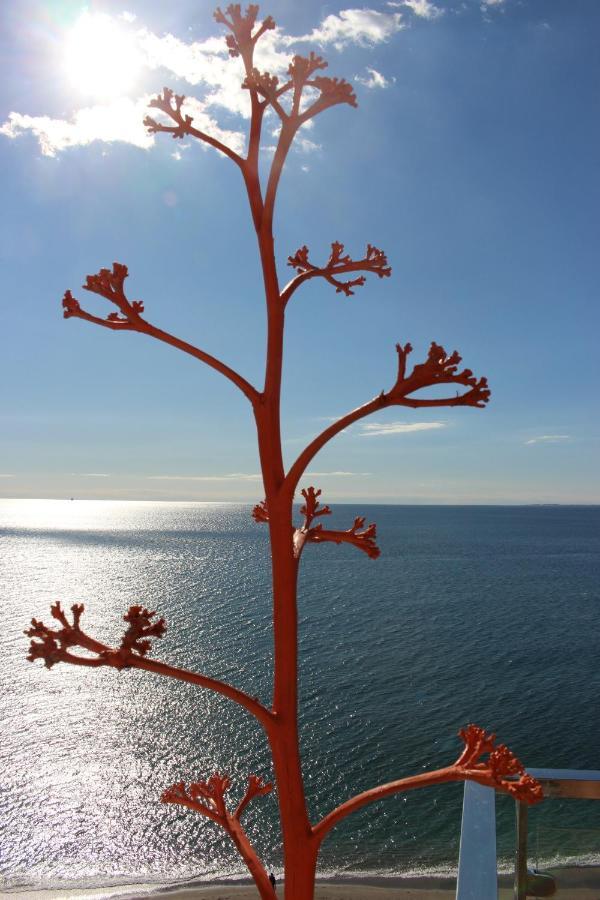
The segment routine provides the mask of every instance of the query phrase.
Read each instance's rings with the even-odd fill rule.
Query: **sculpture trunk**
[[[273,582],[274,624],[274,676],[273,709],[276,719],[269,734],[279,803],[283,848],[285,880],[285,900],[312,900],[313,894],[318,845],[313,835],[307,811],[299,748],[297,682],[298,678],[297,609],[296,596],[297,574],[297,561],[293,555],[291,501],[277,507],[276,503],[270,520]]]

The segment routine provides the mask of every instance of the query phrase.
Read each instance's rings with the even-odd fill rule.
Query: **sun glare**
[[[126,93],[133,87],[141,69],[141,58],[131,35],[116,23],[108,15],[84,13],[70,30],[66,39],[65,54],[64,58],[67,75],[70,83],[83,93],[99,99],[117,97]]]

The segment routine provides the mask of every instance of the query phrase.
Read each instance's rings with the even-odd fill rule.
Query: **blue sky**
[[[329,73],[353,81],[359,107],[338,106],[319,117],[289,158],[278,201],[276,246],[282,283],[292,274],[286,258],[305,243],[317,259],[326,259],[331,242],[338,239],[356,257],[368,242],[386,250],[394,272],[389,280],[372,278],[349,299],[315,280],[295,295],[288,314],[283,409],[285,452],[289,463],[328,422],[393,384],[396,341],[413,343],[415,361],[424,357],[431,339],[461,353],[466,366],[489,378],[493,396],[487,409],[388,410],[341,435],[316,457],[306,482],[322,487],[325,500],[421,503],[599,502],[598,260],[600,61],[597,51],[600,5],[594,0],[497,0],[366,2],[365,6],[274,0],[260,12],[273,15],[280,29],[270,33],[261,68],[281,68],[291,54],[315,49],[329,60]],[[257,501],[262,493],[250,406],[228,382],[192,359],[136,333],[114,333],[76,319],[63,320],[60,302],[67,287],[97,314],[109,312],[79,289],[86,277],[117,260],[129,265],[128,296],[144,300],[148,320],[222,358],[257,385],[262,379],[266,325],[255,241],[239,174],[229,160],[195,143],[148,136],[141,125],[147,99],[165,85],[197,98],[193,113],[206,128],[239,144],[246,124],[237,63],[226,56],[222,29],[212,20],[213,5],[197,0],[166,4],[147,0],[6,0],[0,10],[4,74],[0,89],[0,158],[4,189],[0,242],[3,279],[0,423],[0,496]],[[265,129],[264,154],[269,161],[270,128]]]

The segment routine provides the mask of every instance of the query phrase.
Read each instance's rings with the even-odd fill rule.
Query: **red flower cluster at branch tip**
[[[543,791],[540,783],[526,772],[524,767],[514,754],[504,744],[496,744],[496,736],[475,725],[471,724],[458,733],[466,746],[454,766],[463,773],[463,777],[491,787],[514,796],[517,800],[531,804],[537,803],[543,799]]]
[[[193,118],[189,115],[183,115],[181,109],[185,99],[185,95],[177,95],[169,87],[164,87],[162,95],[158,95],[150,101],[148,105],[153,108],[157,108],[175,122],[175,126],[169,126],[158,122],[149,115],[144,118],[143,123],[150,134],[162,132],[170,133],[174,139],[183,137],[191,133]]]
[[[293,83],[298,87],[302,87],[308,83],[308,79],[318,70],[328,68],[328,63],[322,58],[311,51],[308,57],[304,57],[299,55],[295,55],[288,67],[288,72]]]
[[[318,498],[321,494],[321,490],[316,490],[313,486],[301,491],[305,501],[300,511],[304,518],[304,522],[301,528],[295,530],[293,538],[295,554],[298,559],[306,542],[322,543],[331,542],[338,544],[345,543],[351,544],[366,553],[370,558],[375,559],[380,555],[380,550],[376,543],[376,525],[372,524],[364,528],[365,522],[364,517],[356,517],[353,525],[350,529],[343,531],[327,529],[323,528],[322,524],[312,525],[313,520],[318,517],[331,514],[330,506],[321,507]]]
[[[191,783],[187,789],[183,781],[171,786],[164,791],[161,797],[161,802],[182,805],[195,810],[220,823],[223,827],[228,828],[232,820],[239,820],[243,812],[252,799],[269,793],[272,789],[272,784],[264,782],[261,777],[254,775],[248,776],[248,784],[244,795],[233,812],[228,811],[226,800],[226,795],[231,785],[231,781],[228,776],[215,773],[208,780]]]
[[[163,618],[152,621],[156,613],[138,605],[131,606],[122,619],[129,624],[118,649],[113,649],[86,634],[80,627],[80,620],[85,608],[83,604],[72,605],[73,623],[69,622],[59,601],[50,607],[52,617],[58,620],[62,628],[52,629],[36,619],[32,619],[30,628],[23,632],[32,639],[27,660],[43,659],[48,669],[58,662],[66,662],[74,664],[94,667],[107,665],[117,668],[124,668],[132,664],[137,658],[146,656],[151,647],[150,637],[162,637],[167,629]],[[95,656],[81,656],[68,652],[67,648],[78,646],[90,652]]]
[[[318,76],[312,82],[308,82],[310,85],[315,87],[321,92],[321,96],[313,105],[309,111],[312,116],[324,109],[337,104],[346,103],[356,108],[357,106],[357,100],[352,87],[345,79],[331,78],[330,77]]]
[[[352,280],[340,280],[338,275],[357,271],[374,273],[381,278],[390,276],[391,270],[384,252],[369,244],[362,259],[354,260],[348,255],[344,253],[344,245],[339,242],[333,242],[331,246],[331,253],[327,262],[323,267],[319,267],[310,262],[308,246],[300,247],[293,256],[288,257],[288,265],[296,269],[297,275],[286,287],[282,293],[282,297],[286,302],[297,287],[303,282],[313,277],[320,276],[336,288],[336,292],[350,296],[354,294],[353,288],[364,285],[366,281],[364,274]]]
[[[243,56],[252,52],[257,41],[266,31],[276,28],[275,23],[271,16],[266,17],[255,34],[251,33],[255,25],[259,10],[259,6],[254,4],[249,5],[246,9],[246,13],[242,14],[240,4],[230,4],[226,9],[226,15],[218,7],[213,16],[217,22],[226,26],[232,33],[226,37],[226,42],[229,49],[230,56],[234,57]]]
[[[381,395],[381,406],[402,405],[414,407],[465,405],[483,408],[489,400],[491,394],[486,377],[477,379],[469,368],[458,372],[458,366],[462,358],[456,350],[449,356],[442,345],[432,342],[425,362],[414,366],[410,374],[406,376],[406,366],[408,355],[413,351],[410,343],[403,345],[397,343],[396,348],[398,356],[398,372],[396,382],[390,391]],[[421,389],[446,384],[454,384],[470,387],[469,391],[451,398],[433,399],[422,399],[408,396]]]
[[[32,662],[36,659],[43,659],[47,668],[51,668],[55,663],[61,661],[66,648],[78,644],[81,633],[79,626],[80,619],[84,609],[84,604],[74,604],[71,608],[73,615],[73,623],[69,622],[61,606],[60,601],[58,601],[50,607],[52,617],[58,620],[63,627],[59,629],[50,629],[41,622],[32,617],[30,628],[23,632],[32,639],[27,659]],[[39,638],[41,642],[36,642],[34,638]]]
[[[337,544],[348,543],[363,551],[372,559],[376,559],[382,554],[376,543],[376,525],[373,523],[364,528],[365,522],[365,517],[356,517],[353,526],[346,531],[324,530],[320,524],[309,530],[307,540],[316,543],[332,542]]]
[[[252,516],[254,520],[258,523],[267,523],[269,519],[267,504],[266,500],[264,500],[259,503],[255,505],[252,511]]]
[[[274,104],[278,99],[278,89],[279,79],[267,72],[262,73],[254,67],[248,75],[247,75],[242,83],[242,88],[249,90],[255,90],[260,94],[268,101]]]
[[[113,303],[118,308],[119,312],[110,313],[105,319],[95,316],[83,310],[80,304],[72,295],[71,291],[66,291],[62,302],[64,318],[78,317],[112,329],[129,330],[138,330],[141,322],[140,316],[144,309],[143,301],[128,301],[124,291],[124,282],[128,274],[128,267],[115,261],[111,270],[103,268],[96,274],[87,276],[83,288],[88,291],[99,295]]]
[[[317,490],[311,486],[306,489],[302,489],[301,493],[306,502],[300,507],[300,512],[305,518],[304,527],[309,528],[314,518],[331,514],[331,508],[327,505],[320,508],[321,505],[318,498],[322,493],[321,489]]]
[[[166,630],[166,624],[164,618],[151,622],[156,613],[138,605],[130,606],[128,611],[123,617],[124,621],[128,622],[129,626],[122,640],[121,648],[127,653],[137,652],[142,656],[146,655],[151,648],[150,637],[163,637]]]

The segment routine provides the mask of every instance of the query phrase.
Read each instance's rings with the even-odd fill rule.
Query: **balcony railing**
[[[456,900],[498,900],[498,879],[497,868],[495,790],[471,782],[465,782]],[[531,871],[528,867],[528,806],[516,801],[516,846],[515,855],[514,900],[523,900],[527,897],[540,897],[553,896],[556,891],[556,885],[552,876]],[[546,799],[559,798],[568,798],[600,800],[600,771],[592,770],[548,769],[532,769],[528,772],[541,781]]]

